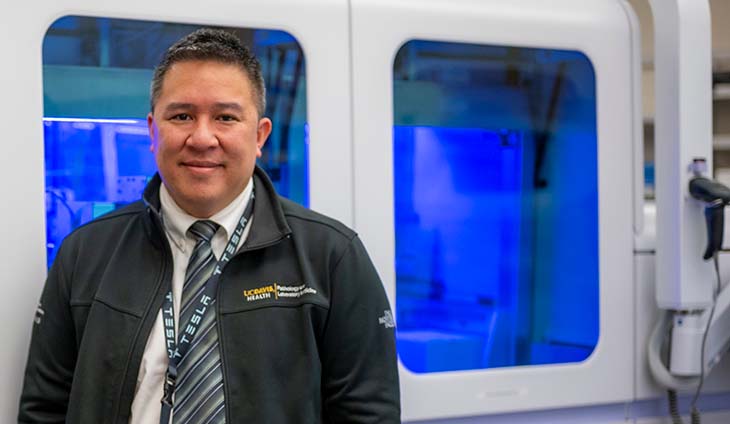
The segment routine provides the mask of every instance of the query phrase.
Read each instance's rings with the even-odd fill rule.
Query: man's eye
[[[232,115],[220,115],[218,119],[225,122],[235,121],[238,119],[234,116]]]
[[[193,118],[188,114],[184,113],[180,113],[180,114],[175,115],[171,118],[172,120],[183,121],[191,120]]]

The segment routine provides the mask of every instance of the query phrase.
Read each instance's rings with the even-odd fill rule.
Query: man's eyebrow
[[[167,111],[182,110],[188,110],[193,109],[196,107],[194,105],[190,103],[178,102],[173,102],[167,105],[166,104],[165,110]]]
[[[212,105],[212,110],[217,111],[222,111],[226,110],[240,112],[244,110],[243,106],[236,102],[217,102]],[[166,112],[181,111],[179,110],[186,111],[193,110],[197,109],[196,105],[191,103],[181,102],[173,102],[166,105],[165,110]]]
[[[238,112],[239,112],[243,111],[243,107],[240,104],[236,102],[218,102],[213,105],[213,109],[216,110],[234,110]]]

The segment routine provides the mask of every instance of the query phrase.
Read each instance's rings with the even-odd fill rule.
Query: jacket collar
[[[255,198],[252,227],[244,245],[242,249],[253,249],[275,243],[288,235],[292,232],[286,220],[279,197],[272,183],[266,173],[260,167],[256,166],[253,173],[255,192]],[[143,193],[143,201],[152,218],[153,224],[157,229],[159,234],[164,234],[161,222],[159,193],[162,180],[157,172],[147,185]],[[153,240],[160,240],[160,237],[152,237]]]

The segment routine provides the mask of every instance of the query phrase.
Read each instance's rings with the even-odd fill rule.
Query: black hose
[[[669,389],[667,391],[668,399],[668,403],[669,413],[672,420],[672,424],[684,424],[684,423],[679,412],[679,408],[677,394],[676,390]]]
[[[691,414],[691,424],[700,424],[701,420],[700,412],[699,411],[696,407],[692,407]]]

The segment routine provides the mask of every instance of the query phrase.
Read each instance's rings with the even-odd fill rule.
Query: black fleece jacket
[[[399,389],[394,335],[388,302],[377,274],[357,234],[343,225],[278,196],[264,172],[257,167],[254,176],[256,195],[253,226],[245,243],[223,271],[215,304],[224,374],[227,423],[400,423]],[[145,189],[144,199],[83,225],[66,238],[51,269],[42,294],[38,318],[34,324],[18,419],[20,423],[128,423],[142,355],[150,332],[172,280],[172,257],[159,218],[159,175]],[[271,293],[270,285],[299,295],[256,296],[255,293]]]

